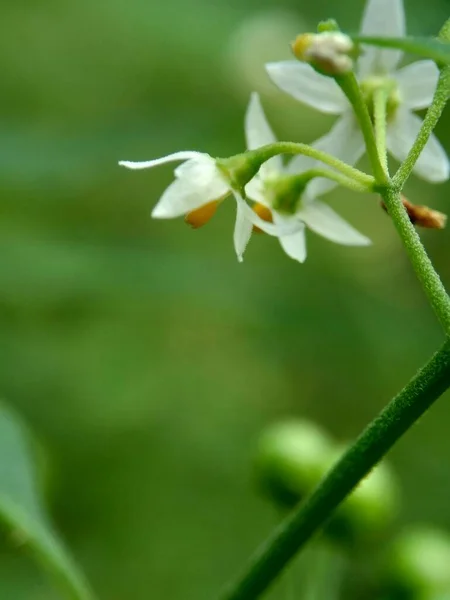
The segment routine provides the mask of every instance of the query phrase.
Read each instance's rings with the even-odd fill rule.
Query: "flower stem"
[[[388,97],[385,89],[379,88],[374,93],[373,103],[374,105],[374,116],[375,138],[378,155],[386,177],[387,179],[389,177],[389,173],[387,156],[386,141],[387,115],[386,108],[387,110],[387,101]]]
[[[419,157],[437,124],[449,99],[450,93],[450,64],[442,67],[437,87],[431,104],[422,123],[419,133],[407,157],[398,170],[393,179],[394,182],[401,190],[409,177]],[[439,39],[446,41],[450,41],[450,18],[442,28],[439,34]]]
[[[352,179],[337,172],[326,169],[322,169],[321,168],[308,170],[301,174],[301,178],[307,175],[312,179],[318,177],[326,178],[333,181],[342,186],[357,192],[373,192],[375,181],[372,177],[372,183],[370,184],[362,183],[352,178]]]
[[[309,498],[282,523],[254,556],[242,577],[227,588],[221,597],[222,600],[253,600],[259,597],[270,585],[294,556],[326,522],[337,507],[412,425],[416,422],[450,385],[450,343],[448,339],[444,345],[417,374],[411,381],[382,411],[369,425],[323,480]]]
[[[373,126],[367,106],[356,78],[353,73],[347,73],[346,75],[334,78],[348,99],[352,106],[361,129],[365,142],[367,151],[376,180],[379,184],[387,183],[388,179],[381,163],[375,138]]]
[[[353,167],[329,154],[318,149],[303,143],[287,142],[282,141],[266,145],[254,150],[247,152],[247,156],[253,155],[254,159],[262,163],[277,155],[283,154],[304,155],[315,159],[329,166],[343,174],[348,178],[367,186],[372,186],[374,183],[374,178],[370,175]]]
[[[398,232],[418,278],[423,287],[428,299],[440,322],[447,336],[450,336],[450,299],[442,283],[429,258],[417,232],[410,220],[402,203],[400,193],[395,187],[389,186],[379,191]]]

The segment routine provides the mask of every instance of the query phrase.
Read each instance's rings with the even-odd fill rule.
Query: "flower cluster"
[[[298,100],[324,113],[340,116],[329,132],[311,145],[312,153],[295,156],[286,164],[280,156],[284,151],[275,151],[276,139],[265,117],[258,95],[252,93],[245,119],[245,133],[248,152],[229,159],[214,159],[210,155],[194,151],[177,152],[158,159],[142,162],[120,161],[121,165],[131,169],[146,169],[168,162],[183,161],[174,171],[175,179],[164,192],[152,213],[153,218],[172,218],[184,215],[187,222],[194,228],[202,226],[214,215],[219,204],[229,196],[234,197],[236,204],[236,219],[234,231],[234,248],[240,261],[253,232],[262,231],[279,238],[283,250],[292,258],[302,263],[306,257],[305,228],[338,244],[364,247],[371,241],[356,230],[319,198],[328,192],[339,183],[353,182],[337,176],[333,165],[324,166],[314,150],[335,158],[347,165],[355,165],[365,151],[365,141],[350,103],[335,78],[355,69],[360,91],[372,118],[375,94],[382,91],[385,95],[386,129],[386,146],[390,153],[400,161],[405,159],[419,132],[421,121],[413,111],[430,106],[440,72],[433,61],[423,60],[399,69],[402,53],[394,49],[366,48],[357,56],[350,38],[337,31],[301,35],[292,46],[297,60],[266,64],[268,75],[278,87]],[[363,35],[405,36],[405,18],[402,0],[368,0],[363,17],[361,31]],[[440,182],[449,178],[449,161],[437,139],[432,135],[415,165],[414,173],[431,182]]]

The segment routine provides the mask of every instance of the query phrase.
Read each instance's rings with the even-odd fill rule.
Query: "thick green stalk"
[[[392,187],[388,187],[379,191],[398,232],[418,278],[421,283],[429,301],[447,335],[450,336],[450,299],[442,283],[429,258],[417,232],[409,218],[402,203],[399,191]]]
[[[221,600],[253,600],[261,596],[294,556],[327,521],[333,512],[353,489],[371,470],[402,436],[426,411],[450,385],[450,341],[447,340],[444,345],[418,373],[411,381],[382,411],[336,464],[308,499],[295,510],[290,517],[283,522],[253,557],[244,575],[224,591]]]

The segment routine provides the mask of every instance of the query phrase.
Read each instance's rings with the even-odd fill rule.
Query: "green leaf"
[[[67,598],[71,600],[95,600],[84,577],[78,569],[55,532],[41,500],[37,484],[36,471],[32,462],[31,445],[26,431],[17,416],[0,402],[0,519],[11,531],[13,537],[20,545],[29,549],[50,572]]]
[[[409,53],[415,54],[431,59],[440,64],[450,64],[450,43],[435,38],[427,37],[410,37],[398,38],[363,36],[350,36],[354,42],[386,48],[399,49]]]

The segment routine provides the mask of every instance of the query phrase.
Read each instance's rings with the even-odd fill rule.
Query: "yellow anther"
[[[207,223],[214,215],[216,211],[220,201],[215,200],[203,205],[196,209],[190,212],[185,215],[185,222],[189,224],[192,228],[196,229],[201,227]]]
[[[255,203],[252,208],[255,213],[265,222],[272,223],[273,219],[271,210],[266,206],[260,203]],[[254,225],[253,230],[254,233],[264,233],[258,226]]]

